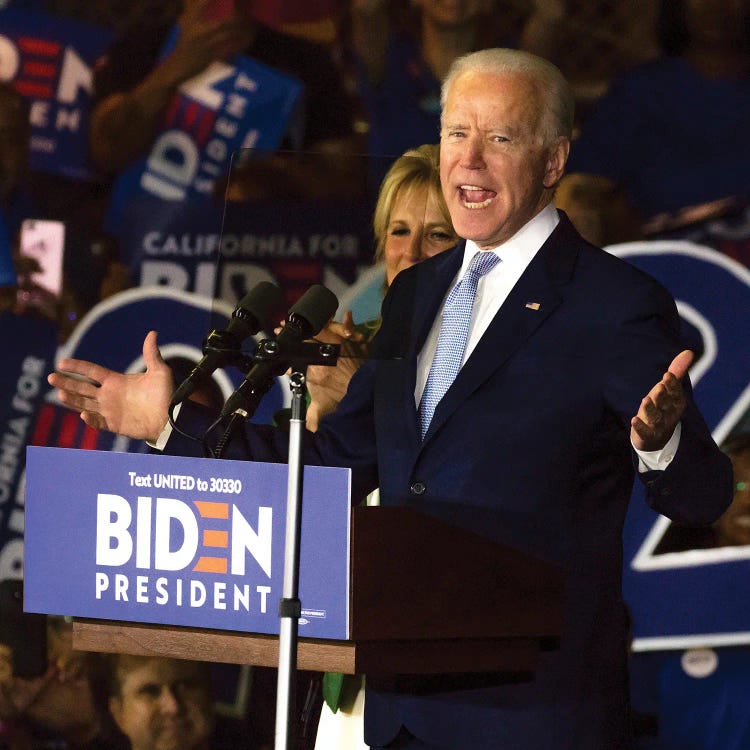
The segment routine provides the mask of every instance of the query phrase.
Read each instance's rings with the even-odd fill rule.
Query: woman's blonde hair
[[[424,186],[433,191],[437,199],[440,210],[448,226],[453,226],[441,188],[439,172],[439,144],[426,144],[407,151],[392,164],[381,184],[373,216],[373,227],[376,247],[375,262],[383,260],[386,237],[394,202],[399,191],[417,186]]]

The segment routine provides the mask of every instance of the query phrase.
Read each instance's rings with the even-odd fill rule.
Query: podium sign
[[[27,458],[24,607],[27,611],[80,617],[272,634],[279,633],[278,602],[282,595],[287,483],[287,465],[52,448],[28,447]],[[298,634],[308,638],[347,639],[349,631],[350,470],[337,468],[305,467],[299,585],[302,608]]]

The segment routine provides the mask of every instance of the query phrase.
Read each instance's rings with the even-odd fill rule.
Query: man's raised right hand
[[[135,439],[144,440],[155,443],[168,421],[168,411],[170,399],[174,386],[172,371],[162,358],[158,348],[156,331],[150,331],[144,340],[143,355],[146,371],[142,373],[122,374],[89,361],[73,359],[64,359],[59,362],[55,372],[47,376],[49,384],[58,390],[58,396],[62,404],[80,413],[81,419],[88,425],[96,429],[103,429]]]

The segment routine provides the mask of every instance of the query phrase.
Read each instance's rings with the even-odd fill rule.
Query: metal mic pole
[[[289,376],[292,394],[291,415],[289,427],[289,447],[286,526],[283,589],[279,607],[280,625],[275,740],[275,750],[290,750],[296,747],[296,723],[294,717],[298,628],[298,621],[301,615],[301,603],[298,597],[301,513],[303,482],[302,442],[305,430],[306,412],[306,377],[304,372],[296,370]]]
[[[292,397],[289,430],[287,505],[282,596],[279,605],[280,626],[275,737],[275,750],[293,750],[296,746],[296,721],[294,715],[294,700],[296,693],[296,672],[298,629],[301,607],[299,596],[299,577],[301,522],[304,465],[302,452],[307,410],[306,369],[309,364],[335,367],[340,349],[338,345],[315,342],[297,342],[283,351],[283,362],[291,362],[292,372],[289,379]],[[244,408],[235,408],[225,435],[214,454],[222,455],[237,423],[251,416],[259,398],[267,389],[261,383],[251,390],[253,403]],[[276,346],[267,348],[262,352],[266,360],[280,359],[283,350]]]

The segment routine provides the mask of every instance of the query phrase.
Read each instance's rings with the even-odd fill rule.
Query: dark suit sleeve
[[[693,414],[686,412],[682,421],[682,430],[678,451],[666,470],[659,472],[647,472],[639,476],[645,483],[647,501],[653,509],[677,522],[692,525],[710,524],[724,512],[731,502],[733,493],[733,478],[730,459],[717,448],[693,402],[690,409]]]
[[[652,281],[640,286],[640,294],[621,299],[620,335],[616,340],[623,343],[606,358],[609,365],[607,398],[621,417],[629,433],[631,417],[636,414],[641,400],[661,378],[675,355],[684,348],[679,331],[679,317],[673,300],[663,287]],[[682,430],[678,451],[666,470],[639,474],[646,487],[647,502],[653,509],[677,522],[694,525],[711,523],[722,514],[732,500],[732,464],[716,445],[707,426],[694,401],[690,384],[687,378],[685,385],[687,404],[681,420]]]

